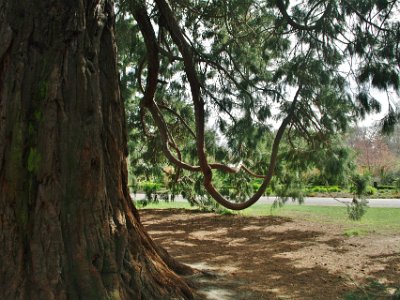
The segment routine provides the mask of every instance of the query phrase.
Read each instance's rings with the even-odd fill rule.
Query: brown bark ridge
[[[154,244],[142,227],[137,212],[132,203],[127,189],[126,142],[123,101],[120,96],[116,63],[113,4],[111,0],[37,0],[0,0],[0,299],[192,299],[192,289],[175,273],[191,271],[170,258],[166,252]]]

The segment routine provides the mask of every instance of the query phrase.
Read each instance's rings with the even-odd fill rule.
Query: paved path
[[[343,206],[343,202],[345,203],[349,203],[353,200],[349,198],[338,198],[334,199],[334,198],[311,197],[306,197],[304,203],[305,205],[328,206]],[[400,199],[368,199],[368,205],[371,207],[387,207],[400,208]],[[268,199],[260,199],[262,203],[272,203],[276,197],[264,197]],[[298,204],[290,201],[288,201],[287,204]]]
[[[303,205],[327,206],[343,206],[344,204],[340,202],[350,203],[353,200],[349,198],[337,198],[336,200],[333,198],[311,197],[306,197]],[[368,199],[369,205],[371,207],[385,207],[400,208],[400,199]],[[276,198],[274,197],[261,197],[258,203],[269,204],[273,203]],[[134,195],[131,195],[133,200],[140,200],[145,198],[145,194],[137,194],[135,198]],[[181,202],[186,201],[180,196],[176,196],[174,201]],[[298,203],[296,202],[289,201],[285,204],[290,205],[298,205]]]

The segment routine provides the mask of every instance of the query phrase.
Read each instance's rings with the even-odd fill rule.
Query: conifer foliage
[[[335,136],[347,129],[350,123],[371,113],[380,111],[382,101],[388,101],[388,112],[382,123],[383,130],[390,133],[399,118],[394,101],[399,95],[400,40],[399,5],[398,1],[290,1],[278,0],[178,1],[155,0],[154,2],[124,1],[119,3],[120,58],[127,101],[140,102],[132,117],[132,127],[139,124],[152,146],[147,150],[160,149],[167,160],[174,166],[176,183],[182,178],[182,170],[201,174],[203,190],[225,207],[236,210],[245,208],[256,202],[264,193],[286,158],[290,158],[293,172],[304,169],[305,161],[311,161],[327,149],[336,149]],[[213,179],[219,173],[235,174],[241,178],[261,178],[262,182],[258,190],[246,200],[241,197],[233,202],[216,189]],[[370,94],[373,87],[387,93],[386,99],[376,99]],[[222,136],[222,147],[211,140]],[[269,148],[268,153],[260,153],[260,144]],[[279,150],[282,140],[289,146]],[[214,131],[207,134],[210,126]]]

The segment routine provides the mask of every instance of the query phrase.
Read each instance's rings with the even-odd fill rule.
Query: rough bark
[[[170,269],[188,270],[174,262],[166,252],[155,245],[144,231],[127,189],[126,144],[123,104],[119,91],[113,28],[113,3],[108,0],[37,0],[0,0],[0,299],[179,299],[192,297],[191,288]]]

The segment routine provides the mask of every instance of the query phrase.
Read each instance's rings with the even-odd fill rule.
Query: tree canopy
[[[182,170],[198,173],[204,190],[219,203],[230,209],[243,209],[256,202],[266,190],[273,176],[281,174],[280,167],[285,159],[291,167],[293,177],[307,167],[305,161],[313,161],[317,166],[322,153],[329,153],[333,161],[327,171],[334,174],[340,161],[346,162],[346,155],[338,145],[335,137],[346,130],[351,123],[374,112],[379,112],[383,101],[388,101],[388,111],[381,124],[383,132],[391,132],[400,117],[395,104],[400,92],[400,29],[398,1],[375,0],[367,1],[315,1],[254,0],[200,1],[179,0],[168,3],[164,0],[154,2],[122,1],[117,2],[117,24],[123,94],[132,113],[128,115],[128,124],[136,138],[145,137],[148,141],[146,153],[152,158],[156,157],[157,149],[161,149],[166,159],[175,166],[174,173],[176,183],[184,180]],[[253,177],[263,179],[259,188],[250,198],[236,197],[232,203],[218,191],[213,182],[214,172],[234,174],[243,178]],[[383,99],[374,99],[372,89],[382,90],[387,96]],[[279,150],[282,139],[286,141],[285,149]]]

